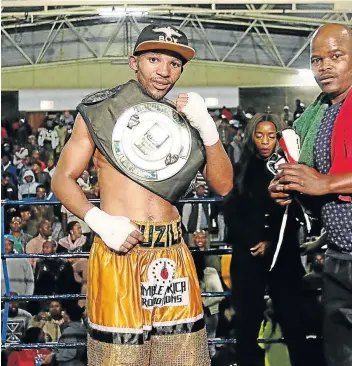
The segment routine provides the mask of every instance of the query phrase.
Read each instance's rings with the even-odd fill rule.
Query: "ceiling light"
[[[42,100],[44,101],[40,101],[40,110],[46,111],[53,110],[54,108],[54,102],[52,101],[48,101]]]
[[[134,7],[114,7],[110,8],[99,8],[99,15],[105,17],[122,17],[127,15],[131,15],[137,17],[145,15],[147,15],[150,8]]]
[[[308,69],[299,69],[298,72],[298,77],[299,85],[309,86],[313,86],[316,85],[316,84],[312,70]]]
[[[312,77],[313,75],[312,71],[309,69],[299,69],[298,72],[299,77],[305,78],[306,77]]]
[[[218,107],[219,103],[219,102],[218,98],[205,98],[205,103],[207,107],[207,108],[211,108]]]

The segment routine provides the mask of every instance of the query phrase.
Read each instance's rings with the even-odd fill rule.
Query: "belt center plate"
[[[112,137],[113,151],[117,164],[122,171],[131,177],[146,181],[160,181],[168,179],[178,173],[186,163],[189,157],[191,150],[191,136],[190,129],[186,121],[175,110],[168,106],[161,103],[153,102],[139,104],[128,109],[118,118],[114,127]]]

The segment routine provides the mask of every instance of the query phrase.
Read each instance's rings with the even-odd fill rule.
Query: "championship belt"
[[[178,173],[186,164],[191,153],[192,141],[191,132],[189,126],[183,117],[176,111],[168,105],[156,102],[146,102],[138,104],[127,109],[117,120],[113,129],[112,136],[112,150],[118,166],[123,172],[129,176],[142,181],[151,182],[163,181],[172,177]]]
[[[84,98],[77,108],[87,125],[90,134],[97,148],[110,164],[114,168],[143,187],[163,198],[174,203],[187,192],[198,171],[203,169],[206,162],[205,148],[198,132],[176,111],[175,107],[164,101],[156,101],[146,94],[136,81],[132,80],[125,84],[109,89],[97,92]]]

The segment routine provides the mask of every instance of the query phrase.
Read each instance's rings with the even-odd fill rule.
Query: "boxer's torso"
[[[198,170],[202,170],[205,164],[205,150],[198,133],[179,117],[172,107],[154,101],[142,91],[136,82],[130,81],[122,86],[88,96],[83,101],[77,108],[87,124],[90,133],[97,147],[94,156],[94,162],[97,168],[101,194],[101,209],[112,215],[121,216],[126,216],[135,221],[165,221],[177,219],[179,214],[173,203],[185,194],[191,182],[195,177]]]
[[[174,205],[143,187],[119,172],[110,165],[97,148],[94,154],[94,163],[97,167],[100,190],[101,205],[100,208],[111,215],[118,216],[125,216],[134,221],[167,221],[176,219],[179,215],[178,211]]]

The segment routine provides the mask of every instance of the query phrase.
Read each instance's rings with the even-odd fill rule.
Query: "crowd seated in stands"
[[[2,200],[38,200],[45,201],[53,199],[50,184],[60,153],[71,135],[74,122],[74,114],[65,110],[54,119],[46,118],[38,130],[32,129],[26,118],[20,119],[18,124],[4,123],[2,127],[1,186]],[[42,253],[46,254],[88,252],[92,244],[93,234],[85,222],[76,217],[64,206],[43,205],[7,205],[5,213],[5,243],[6,253]],[[80,341],[85,339],[85,301],[66,300],[62,301],[52,301],[10,302],[7,342],[19,342],[38,343],[70,340],[70,334],[75,333]],[[11,294],[28,295],[36,294],[41,295],[86,293],[88,258],[56,258],[34,259],[13,258],[7,260],[7,264]],[[184,237],[188,245],[199,252],[212,248],[226,248],[226,232],[221,205],[207,202],[178,205],[182,218]],[[244,131],[248,121],[256,112],[251,107],[245,111],[240,108],[232,109],[224,108],[210,111],[217,124],[221,141],[233,164],[237,164],[241,158]],[[220,292],[231,289],[229,274],[229,256],[207,255],[196,253],[194,257],[202,290]],[[235,336],[235,315],[228,299],[221,297],[203,298],[209,337]],[[45,349],[2,352],[9,365],[29,357],[41,357],[45,365],[55,361],[60,365],[73,358],[78,366],[85,363],[85,350],[65,353],[59,351],[54,353]],[[88,198],[100,198],[100,191],[96,168],[92,161],[76,182]],[[307,274],[305,278],[308,287],[318,288],[321,284],[320,268],[325,254],[320,253],[319,257],[308,254]],[[205,198],[215,196],[200,173],[195,178],[195,189],[186,197]],[[302,113],[304,107],[298,99],[295,112],[291,113],[286,105],[283,109],[282,119],[289,125]],[[223,365],[221,355],[227,348],[211,346],[209,351],[213,359]],[[269,319],[264,322],[262,332],[267,332]],[[6,293],[2,272],[2,294]],[[10,324],[21,324],[16,329]]]

